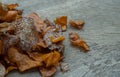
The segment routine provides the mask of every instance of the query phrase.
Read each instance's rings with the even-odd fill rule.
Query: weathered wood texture
[[[8,3],[19,3],[20,7],[18,8],[24,9],[24,15],[25,15],[33,11],[38,13],[41,17],[50,19],[51,21],[57,17],[63,15],[67,15],[69,19],[81,19],[85,21],[85,25],[83,30],[77,30],[68,26],[67,32],[64,33],[65,37],[66,35],[65,46],[66,44],[65,53],[65,63],[66,61],[69,65],[70,69],[71,70],[66,73],[64,73],[64,74],[58,71],[55,76],[56,77],[120,77],[120,0],[3,0],[3,2]],[[80,36],[86,40],[90,47],[91,51],[87,53],[85,53],[81,52],[81,50],[70,46],[68,34],[68,33],[72,31],[74,31],[79,32]],[[15,71],[11,73],[6,77],[40,77],[38,72],[35,70],[27,72],[23,74],[21,74]]]

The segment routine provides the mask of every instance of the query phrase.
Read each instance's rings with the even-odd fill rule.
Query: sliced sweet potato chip
[[[5,33],[6,32],[10,33],[15,30],[15,27],[8,23],[4,22],[5,23],[1,23],[0,26],[0,33]]]
[[[61,59],[61,56],[59,52],[57,51],[53,51],[55,52],[46,53],[46,54],[32,53],[28,53],[31,58],[37,61],[42,62],[44,63],[46,67],[55,66],[56,67]]]
[[[2,21],[3,17],[7,15],[8,11],[9,10],[4,9],[2,5],[4,4],[0,3],[0,23]]]
[[[82,29],[84,24],[84,21],[79,19],[74,21],[73,20],[69,20],[71,21],[69,22],[71,26],[72,26],[78,29]]]
[[[61,59],[60,53],[56,51],[55,51],[53,52],[52,52],[48,54],[42,56],[42,60],[43,58],[45,65],[46,63],[46,67],[53,66],[57,66],[59,62]]]
[[[67,16],[63,16],[56,18],[54,21],[54,23],[61,26],[62,30],[62,31],[66,31],[67,27]]]
[[[9,10],[15,10],[15,8],[19,6],[16,2],[15,4],[9,4],[8,7]]]
[[[56,38],[51,38],[52,43],[57,43],[62,41],[66,38],[64,36],[60,36]]]
[[[43,77],[50,77],[54,75],[56,71],[56,67],[51,67],[47,68],[43,67],[40,67],[39,70],[42,76]]]
[[[36,30],[40,32],[41,27],[45,26],[44,25],[44,20],[40,18],[38,14],[34,12],[30,13],[27,17],[32,18],[34,21],[34,25],[36,28]]]
[[[40,62],[38,61],[34,61],[27,56],[27,55],[20,53],[17,49],[12,47],[13,48],[9,48],[8,51],[8,58],[10,61],[11,62],[16,64],[20,72],[22,72],[26,70],[40,66],[41,66]]]
[[[27,52],[30,58],[31,58],[36,61],[42,62],[43,60],[41,56],[43,55],[43,54],[36,52]]]
[[[2,6],[5,5],[0,2],[0,20],[1,18],[1,17],[6,15],[8,11],[9,10],[7,10]],[[5,6],[6,8],[8,7],[6,6]]]
[[[81,38],[79,37],[78,33],[74,32],[76,33],[70,33],[69,35],[70,37],[70,41],[72,45],[77,46],[84,49],[85,51],[89,51],[90,49],[86,42]]]
[[[10,22],[15,20],[17,16],[17,11],[8,11],[8,12],[4,17],[2,20],[3,21]]]
[[[0,22],[9,22],[13,21],[22,17],[22,11],[20,10],[16,10],[14,9],[18,6],[17,2],[16,4],[13,4],[7,5],[1,3],[0,6]],[[4,7],[2,6],[4,5]]]

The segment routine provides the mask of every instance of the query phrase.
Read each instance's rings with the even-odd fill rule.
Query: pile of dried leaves
[[[19,10],[15,8],[19,6],[18,4],[4,4],[0,3],[0,77],[3,77],[13,70],[18,70],[21,72],[34,68],[39,68],[40,74],[41,72],[42,77],[51,77],[56,72],[56,68],[60,65],[62,65],[60,63],[63,59],[64,46],[62,43],[65,39],[65,38],[62,34],[63,31],[66,31],[67,27],[67,16],[63,16],[59,17],[54,20],[54,23],[51,22],[47,19],[44,20],[41,18],[35,13],[31,13],[27,16],[26,17],[22,17],[22,10]],[[77,33],[70,33],[70,41],[72,45],[77,46],[84,49],[86,51],[90,50],[89,49],[89,47],[84,40],[79,37]],[[76,21],[71,20],[70,23],[70,25],[76,28],[81,29],[82,29],[84,22],[81,20],[74,20]],[[64,71],[64,67],[61,66],[63,71]]]

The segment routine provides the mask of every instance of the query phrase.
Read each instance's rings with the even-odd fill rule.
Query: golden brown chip
[[[20,72],[22,72],[26,70],[40,66],[41,66],[40,62],[38,61],[34,61],[27,56],[27,55],[20,53],[17,49],[12,47],[13,48],[9,48],[8,53],[8,57],[9,61],[16,64]]]
[[[46,63],[46,67],[53,66],[57,66],[59,62],[61,59],[60,53],[56,51],[55,51],[53,52],[52,52],[48,54],[42,56],[42,60],[43,58],[45,65]]]
[[[15,8],[19,5],[17,3],[15,4],[6,5],[8,4],[4,5],[6,4],[0,4],[0,22],[9,22],[13,21],[22,17],[22,11],[20,10],[15,10]],[[2,6],[3,5],[5,6]]]
[[[40,57],[43,55],[42,53],[34,52],[27,52],[30,58],[36,61],[42,62],[44,60]]]
[[[66,31],[67,29],[67,16],[63,16],[56,18],[54,21],[54,22],[56,25],[60,25],[62,29],[62,31]]]
[[[6,33],[4,32],[12,33],[15,29],[15,27],[14,26],[10,26],[12,25],[5,22],[3,23],[1,23],[0,26],[0,33]]]
[[[50,77],[54,75],[56,71],[56,67],[50,67],[48,68],[40,67],[39,70],[42,76],[43,77]]]
[[[7,8],[7,6],[2,7],[4,6],[3,5],[5,4],[0,3],[0,21],[1,19],[1,18],[5,16],[7,13],[9,11],[4,8],[5,7]]]
[[[81,38],[79,37],[77,33],[71,33],[69,34],[70,38],[70,41],[72,45],[77,46],[84,49],[85,51],[89,51],[90,49],[86,42]]]
[[[69,24],[70,22],[70,26],[72,26],[78,29],[82,29],[84,24],[84,21],[79,19],[74,21],[72,20],[70,20]]]
[[[8,26],[8,25],[5,21],[4,23],[0,23],[0,29],[3,28],[9,27]]]
[[[28,51],[29,56],[33,59],[40,62],[40,63],[42,62],[47,66],[45,67],[55,66],[56,67],[59,63],[60,59],[61,61],[61,56],[59,52],[57,51],[53,51],[55,52],[45,53],[47,54],[34,53],[29,53]]]
[[[10,22],[16,20],[17,15],[17,11],[8,11],[6,15],[0,18],[0,21],[5,22]]]
[[[20,6],[16,3],[14,4],[9,4],[8,7],[9,10],[13,10],[17,7]]]
[[[3,17],[3,21],[10,22],[15,20],[17,15],[17,11],[8,11],[8,12],[4,18]]]
[[[52,38],[51,36],[51,39],[52,43],[57,43],[62,41],[66,38],[63,36],[58,36],[60,37]]]

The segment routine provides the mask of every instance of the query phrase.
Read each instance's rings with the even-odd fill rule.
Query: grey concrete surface
[[[51,21],[57,17],[63,15],[67,15],[68,17],[68,19],[81,19],[85,21],[85,25],[83,30],[77,30],[68,26],[67,32],[64,33],[65,37],[66,35],[66,40],[64,41],[65,47],[66,45],[64,56],[65,54],[65,63],[66,61],[69,65],[69,71],[63,74],[63,73],[58,70],[58,71],[55,75],[55,77],[120,77],[120,0],[3,0],[4,3],[19,3],[20,7],[18,8],[24,9],[24,15],[26,15],[31,12],[35,12],[39,14],[41,17],[50,19]],[[69,42],[69,40],[68,33],[72,31],[74,31],[78,32],[81,37],[86,40],[88,44],[90,47],[91,51],[87,53],[83,53],[80,49],[72,47]],[[39,72],[35,70],[33,70],[22,74],[15,71],[10,73],[7,77],[40,77]]]

